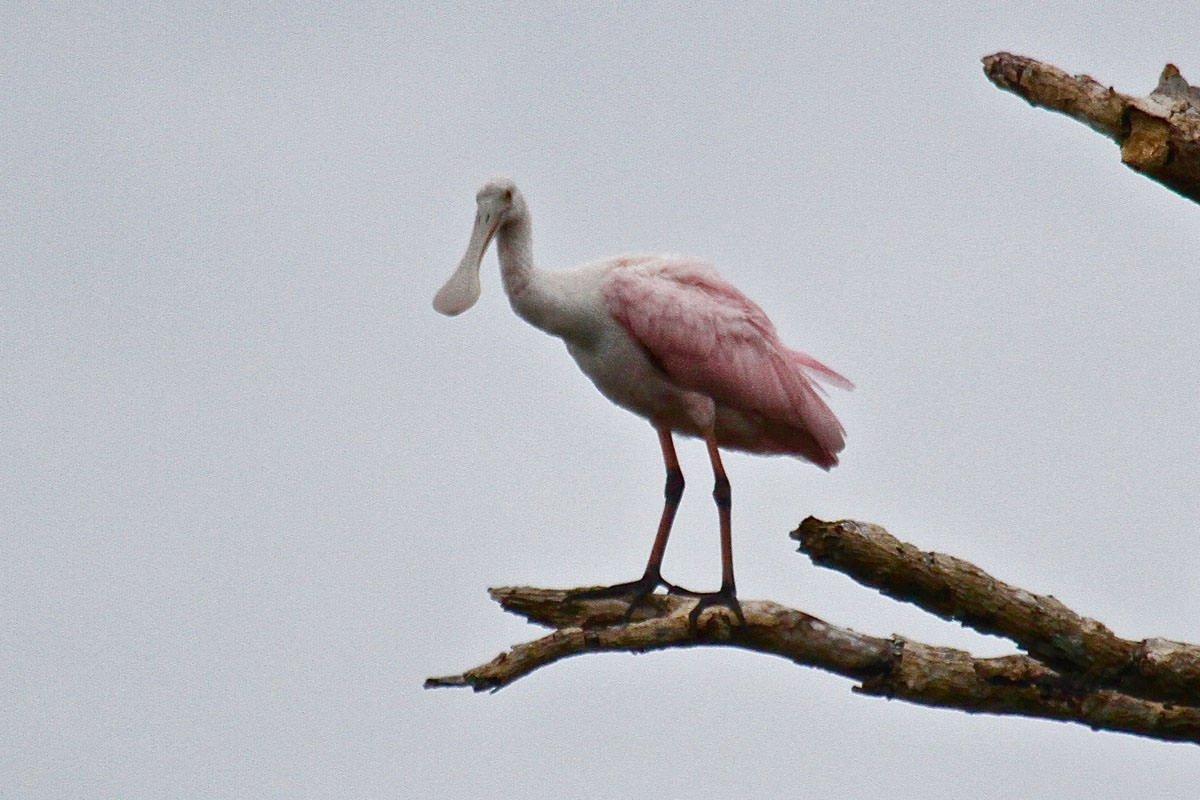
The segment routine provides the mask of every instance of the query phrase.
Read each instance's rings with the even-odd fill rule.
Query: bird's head
[[[478,218],[492,219],[494,216],[500,226],[527,213],[523,197],[512,180],[503,176],[497,176],[486,182],[475,195],[478,209]]]
[[[479,271],[481,262],[489,244],[501,227],[525,216],[527,212],[524,199],[513,181],[504,177],[490,179],[476,194],[477,212],[471,238],[466,251],[457,269],[436,295],[433,304],[435,309],[441,313],[452,316],[461,313],[469,308],[477,301],[480,294]]]

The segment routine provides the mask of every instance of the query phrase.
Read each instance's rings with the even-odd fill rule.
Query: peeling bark
[[[1067,114],[1117,142],[1121,147],[1122,163],[1186,197],[1200,203],[1200,88],[1190,86],[1174,65],[1168,63],[1161,73],[1157,87],[1146,98],[1122,94],[1086,75],[1071,75],[1058,68],[1026,57],[1000,52],[983,58],[985,75],[999,87],[1025,98],[1030,104]]]

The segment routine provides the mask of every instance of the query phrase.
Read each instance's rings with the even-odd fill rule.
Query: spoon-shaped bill
[[[433,306],[438,312],[450,316],[458,315],[472,306],[481,294],[479,275],[479,259],[472,265],[465,259],[434,297]]]
[[[457,315],[470,308],[478,299],[481,293],[479,275],[481,261],[488,246],[496,231],[497,226],[494,221],[490,226],[481,216],[476,222],[466,252],[456,270],[436,294],[433,303],[435,310],[449,316]]]

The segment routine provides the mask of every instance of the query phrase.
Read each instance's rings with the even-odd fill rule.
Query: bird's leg
[[[664,491],[664,506],[650,556],[643,576],[642,581],[653,581],[655,587],[660,584],[672,587],[662,579],[660,569],[669,535],[684,491],[685,481],[675,450],[671,430],[663,428],[658,431],[666,472]]]
[[[666,470],[666,479],[664,491],[665,503],[650,556],[642,578],[634,581],[571,593],[569,599],[594,599],[630,596],[630,605],[624,616],[625,621],[629,620],[634,610],[661,585],[667,587],[670,592],[678,589],[661,577],[661,566],[670,532],[682,497],[685,481],[675,450],[670,429],[658,428],[658,433]]]
[[[689,614],[689,624],[694,632],[702,610],[713,605],[723,605],[734,613],[741,624],[745,624],[745,619],[736,595],[732,555],[731,516],[731,487],[721,461],[715,435],[711,431],[704,436],[714,474],[714,485],[713,496],[718,508],[722,565],[722,582],[719,591],[708,593],[697,593],[670,587],[674,592],[698,598],[697,604]]]

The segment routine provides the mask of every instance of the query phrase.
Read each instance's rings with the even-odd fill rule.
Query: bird
[[[495,176],[476,193],[477,210],[469,244],[457,268],[435,296],[432,306],[440,313],[453,317],[469,309],[480,298],[480,262],[494,239],[504,288],[515,314],[534,326],[561,339],[581,370],[609,401],[647,419],[656,431],[666,472],[664,505],[646,568],[638,580],[574,592],[570,599],[628,598],[625,620],[661,586],[671,593],[697,598],[688,618],[694,630],[703,608],[723,605],[744,625],[744,615],[737,599],[732,552],[731,491],[720,450],[793,456],[829,471],[844,448],[845,429],[824,400],[822,383],[850,391],[852,382],[812,357],[785,346],[765,312],[702,260],[671,254],[618,256],[569,269],[544,271],[533,264],[531,215],[525,199],[511,178]],[[675,448],[674,434],[700,438],[705,443],[714,478],[713,496],[718,510],[722,580],[716,592],[693,592],[664,579],[660,568],[685,483]]]

